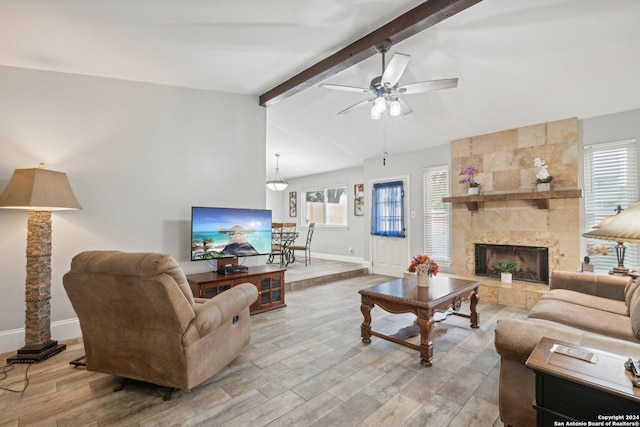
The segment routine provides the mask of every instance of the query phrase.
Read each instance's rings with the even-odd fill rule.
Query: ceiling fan
[[[458,78],[443,79],[418,82],[398,87],[398,83],[404,72],[411,57],[401,53],[394,53],[388,65],[385,66],[385,55],[391,47],[391,40],[385,40],[375,46],[377,52],[382,55],[382,75],[374,78],[371,82],[369,88],[329,84],[321,84],[320,87],[329,89],[352,92],[368,93],[375,96],[357,103],[337,113],[338,114],[345,114],[352,111],[372,104],[371,111],[371,118],[376,121],[388,110],[390,116],[401,116],[409,114],[413,111],[409,106],[400,96],[421,93],[429,91],[457,87]]]

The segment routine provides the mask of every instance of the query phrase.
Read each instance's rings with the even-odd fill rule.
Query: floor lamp
[[[587,233],[582,234],[583,237],[612,241],[616,242],[616,251],[618,266],[613,268],[609,274],[627,275],[630,270],[624,266],[624,260],[626,249],[624,243],[640,243],[640,201],[623,210],[619,211],[618,215],[613,215],[601,223],[599,227]]]
[[[19,209],[27,210],[28,218],[26,256],[26,301],[25,346],[17,351],[17,354],[7,359],[7,363],[36,363],[46,359],[64,350],[67,345],[59,345],[56,341],[51,339],[50,301],[51,297],[51,210],[76,210],[81,208],[72,190],[65,173],[47,170],[40,164],[39,168],[25,169],[16,169],[4,192],[0,196],[0,208]]]

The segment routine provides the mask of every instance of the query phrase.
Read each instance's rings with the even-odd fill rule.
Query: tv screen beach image
[[[269,210],[199,207],[192,207],[191,260],[211,259],[229,257],[244,257],[271,253],[271,220],[272,216]]]

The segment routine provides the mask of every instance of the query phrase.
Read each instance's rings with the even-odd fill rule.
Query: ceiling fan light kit
[[[408,55],[395,52],[388,64],[385,64],[385,56],[391,46],[391,40],[385,40],[376,45],[376,51],[382,55],[382,74],[371,81],[369,88],[328,84],[321,84],[320,87],[335,90],[366,93],[375,96],[366,100],[357,103],[337,114],[345,114],[356,109],[372,104],[370,114],[371,119],[378,120],[388,111],[389,115],[395,117],[410,114],[413,110],[398,96],[422,93],[433,90],[452,88],[457,87],[458,78],[424,81],[398,87],[398,83],[405,71],[411,57]]]

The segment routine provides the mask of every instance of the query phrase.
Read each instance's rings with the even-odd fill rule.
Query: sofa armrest
[[[201,338],[228,321],[255,302],[258,296],[258,292],[254,284],[248,283],[243,283],[217,295],[201,304],[196,303],[195,308],[196,315],[192,322],[198,331]]]
[[[545,325],[540,323],[517,319],[499,319],[496,326],[494,343],[496,350],[502,358],[524,364],[542,337],[547,337],[561,341],[579,344],[581,341],[581,334],[576,333],[560,328],[554,328],[553,325]]]
[[[554,271],[551,276],[549,289],[565,289],[606,298],[622,301],[625,301],[625,287],[631,282],[632,278],[628,276],[605,275],[586,273],[562,271]]]

